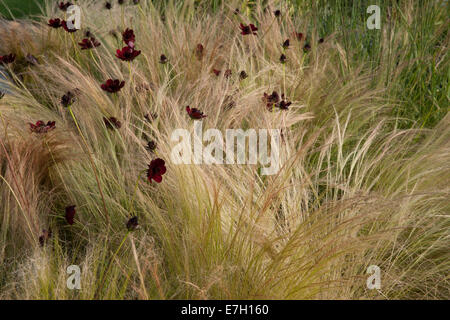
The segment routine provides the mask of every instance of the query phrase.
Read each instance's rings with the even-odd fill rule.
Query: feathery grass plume
[[[367,11],[364,2],[354,1],[346,5],[324,1],[283,1],[282,14],[276,19],[272,10],[264,10],[259,2],[247,10],[239,0],[223,7],[214,1],[202,1],[198,7],[182,1],[143,1],[124,10],[124,20],[131,22],[141,54],[132,64],[132,78],[114,50],[123,45],[120,9],[102,10],[104,1],[78,0],[83,13],[82,28],[92,30],[103,45],[85,55],[74,56],[85,33],[73,33],[75,44],[65,40],[66,34],[52,31],[47,23],[56,17],[56,1],[48,1],[39,22],[0,22],[1,55],[16,54],[13,65],[0,66],[0,91],[6,93],[0,104],[0,299],[340,299],[448,299],[449,162],[450,120],[448,113],[448,17],[437,1],[402,1],[393,6],[391,1],[380,0],[380,6],[391,12],[390,21],[382,19],[381,30],[366,30]],[[279,170],[273,175],[262,175],[263,163],[213,165],[172,163],[173,131],[183,128],[192,135],[194,122],[183,108],[188,102],[209,117],[202,120],[203,132],[214,128],[225,137],[227,129],[240,129],[251,138],[251,129],[279,129]],[[27,123],[32,119],[55,119],[58,128],[46,134],[30,134]],[[67,265],[80,265],[82,290],[67,290]],[[381,268],[381,290],[367,289],[367,268],[373,264]],[[128,81],[119,94],[106,94],[98,87],[108,78]],[[237,26],[241,23],[257,23],[259,36],[243,36]],[[123,124],[120,130],[106,130],[102,119],[113,115]],[[213,76],[212,68],[236,70],[236,79]],[[280,65],[281,44],[290,37],[288,63]],[[63,218],[65,206],[77,204],[72,226]],[[23,57],[27,52],[40,59],[37,65],[28,65]],[[171,60],[162,68],[157,62],[162,52]],[[200,63],[195,52],[198,43],[205,45]],[[305,36],[313,49],[304,54]],[[317,45],[318,35],[326,36],[323,44]],[[150,140],[157,142],[157,149],[146,144]],[[242,10],[235,16],[232,11],[239,6]],[[267,154],[276,150],[268,143]],[[302,31],[304,35],[293,35],[293,30]],[[228,156],[224,139],[223,157]],[[128,224],[132,216],[140,220]],[[108,35],[114,29],[118,38]],[[137,224],[140,232],[131,232]]]
[[[11,54],[0,56],[0,65],[3,65],[10,64],[14,62],[16,58],[16,55],[12,53]]]

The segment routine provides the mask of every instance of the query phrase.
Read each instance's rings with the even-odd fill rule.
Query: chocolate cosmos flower
[[[287,39],[283,42],[282,46],[284,49],[288,49],[290,45],[290,43],[289,39]]]
[[[131,47],[135,46],[134,45],[135,39],[135,35],[133,30],[128,28],[122,33],[122,38],[125,44],[129,46],[130,46],[130,43],[132,43]]]
[[[276,17],[280,17],[281,15],[281,11],[279,10],[278,10],[274,11],[275,18]]]
[[[218,76],[219,76],[221,71],[217,69],[214,69],[212,70],[215,75]]]
[[[16,56],[14,55],[16,54],[10,54],[8,55],[0,56],[0,65],[4,65],[9,64],[15,61]]]
[[[281,95],[281,99],[280,101],[280,97],[276,91],[273,91],[271,95],[266,94],[265,92],[262,100],[266,103],[267,110],[272,111],[274,107],[278,108],[282,110],[288,110],[288,108],[291,104],[291,102],[286,100],[284,94]]]
[[[60,2],[59,2],[58,6],[60,10],[65,11],[63,12],[67,11],[67,10],[72,4],[73,3],[67,2],[68,3]]]
[[[241,34],[243,35],[247,35],[251,34],[254,35],[258,34],[255,32],[259,29],[253,24],[245,25],[241,23],[240,24]]]
[[[146,149],[150,151],[150,152],[154,152],[155,148],[156,150],[157,145],[155,141],[151,140],[149,141],[148,142],[146,146]]]
[[[293,33],[293,36],[299,41],[301,41],[303,38],[303,33],[299,32],[301,33],[297,33],[295,30]]]
[[[160,57],[159,63],[163,64],[167,63],[168,59],[163,53]]]
[[[91,37],[90,39],[84,38],[79,44],[82,50],[92,49],[92,48],[100,46],[100,44],[95,38]]]
[[[39,242],[41,246],[45,246],[43,245],[51,238],[52,234],[51,230],[46,230],[44,229],[42,234],[39,238]]]
[[[122,50],[118,49],[116,55],[120,60],[127,61],[132,61],[138,56],[142,53],[141,52],[140,50],[135,50],[134,47],[126,46],[127,47],[123,47]]]
[[[120,121],[116,118],[114,117],[108,117],[110,118],[103,117],[103,121],[104,121],[106,127],[111,130],[115,128],[116,129],[120,129],[122,125]]]
[[[101,85],[101,88],[105,91],[109,92],[110,93],[115,93],[121,90],[121,88],[123,88],[125,84],[125,81],[121,81],[117,79],[108,79],[105,83]]]
[[[275,104],[279,102],[280,98],[277,92],[275,91],[273,91],[271,95],[268,95],[268,94],[264,92],[264,95],[262,99],[266,104],[266,107],[269,109],[267,110],[272,110]]]
[[[144,115],[144,117],[147,121],[151,123],[152,122],[158,117],[157,113],[152,113]]]
[[[195,108],[191,108],[188,106],[187,105],[186,110],[187,112],[190,117],[190,118],[195,119],[201,119],[205,117],[207,117],[199,109]]]
[[[61,103],[64,107],[68,107],[73,104],[73,103],[75,100],[75,96],[72,92],[68,91],[61,99]]]
[[[306,43],[303,49],[306,53],[307,52],[310,51],[311,47],[309,43]]]
[[[77,206],[73,205],[70,205],[72,206],[67,206],[65,209],[65,216],[66,220],[69,225],[73,225],[74,223],[74,217],[76,212],[75,207]]]
[[[67,26],[67,21],[63,20],[62,20],[61,24],[64,30],[69,33],[73,33],[77,31],[78,29],[77,30],[74,26],[75,21],[72,21],[73,28],[69,28],[68,24]]]
[[[137,216],[134,216],[127,221],[126,226],[129,231],[133,231],[137,229],[139,227],[138,220]]]
[[[232,74],[232,70],[231,69],[227,69],[224,73],[224,75],[226,78],[230,78]]]
[[[25,56],[25,60],[31,65],[35,65],[39,64],[39,63],[36,57],[29,53]]]
[[[242,81],[243,80],[247,78],[248,76],[247,74],[244,70],[240,72],[239,77]]]
[[[152,179],[159,184],[162,180],[162,175],[166,173],[165,161],[159,158],[156,159],[151,161],[151,162],[148,167],[147,173],[147,177],[150,183]]]
[[[202,60],[204,55],[204,47],[201,43],[197,44],[195,54],[198,60]]]
[[[281,97],[281,101],[275,104],[275,107],[277,107],[282,110],[288,110],[288,108],[291,104],[291,102],[286,100],[284,94],[282,94]]]
[[[48,22],[48,26],[52,27],[53,28],[60,28],[62,25],[62,21],[58,18],[54,19],[50,19]]]
[[[42,133],[46,133],[54,129],[55,129],[55,121],[48,121],[47,124],[43,123],[45,122],[40,120],[35,123],[36,124],[30,123],[29,122],[31,132],[40,134]]]
[[[284,64],[287,60],[287,58],[285,54],[283,54],[279,57],[281,58],[279,59],[282,64]]]

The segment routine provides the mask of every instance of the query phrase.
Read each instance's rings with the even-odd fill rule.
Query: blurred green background
[[[2,16],[7,18],[11,18],[10,10],[13,16],[17,18],[22,18],[27,17],[31,15],[35,15],[40,13],[39,6],[43,4],[45,0],[0,0],[0,12]],[[8,9],[5,8],[10,8]]]

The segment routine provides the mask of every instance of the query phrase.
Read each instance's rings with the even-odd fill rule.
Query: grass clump
[[[389,22],[384,16],[381,30],[366,30],[364,4],[301,1],[260,3],[203,1],[140,1],[140,5],[114,5],[110,10],[97,1],[79,0],[83,16],[82,29],[72,33],[48,26],[49,19],[64,18],[64,14],[49,0],[38,23],[1,22],[2,55],[15,54],[14,61],[3,66],[8,91],[0,102],[0,299],[448,299],[449,162],[448,71],[448,18],[442,13],[449,3],[436,1],[420,7],[412,1],[400,1],[393,5],[380,1],[380,6],[390,12]],[[193,119],[201,119],[204,128],[282,129],[280,154],[283,165],[275,176],[261,176],[257,165],[176,165],[171,162],[172,132],[180,127],[192,131]],[[366,287],[367,267],[374,264],[382,268],[382,289],[370,290]],[[81,291],[66,288],[67,266],[74,264],[81,266]]]

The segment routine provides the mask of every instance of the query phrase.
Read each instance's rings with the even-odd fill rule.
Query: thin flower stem
[[[89,151],[89,147],[85,138],[79,126],[75,116],[72,110],[71,106],[68,107],[70,113],[81,136],[86,148],[86,151],[90,160],[91,164],[94,174],[98,187],[102,200],[108,225],[108,227],[110,226],[110,222],[109,213],[107,209],[106,204],[103,193],[98,176],[97,170],[91,154]]]
[[[283,65],[283,93],[286,94],[286,66],[284,62]],[[286,51],[284,47],[283,48],[283,53],[285,56],[286,52]]]
[[[92,50],[89,50],[91,57],[96,65],[98,66],[96,67],[100,67],[100,66],[95,57],[93,54]]]

